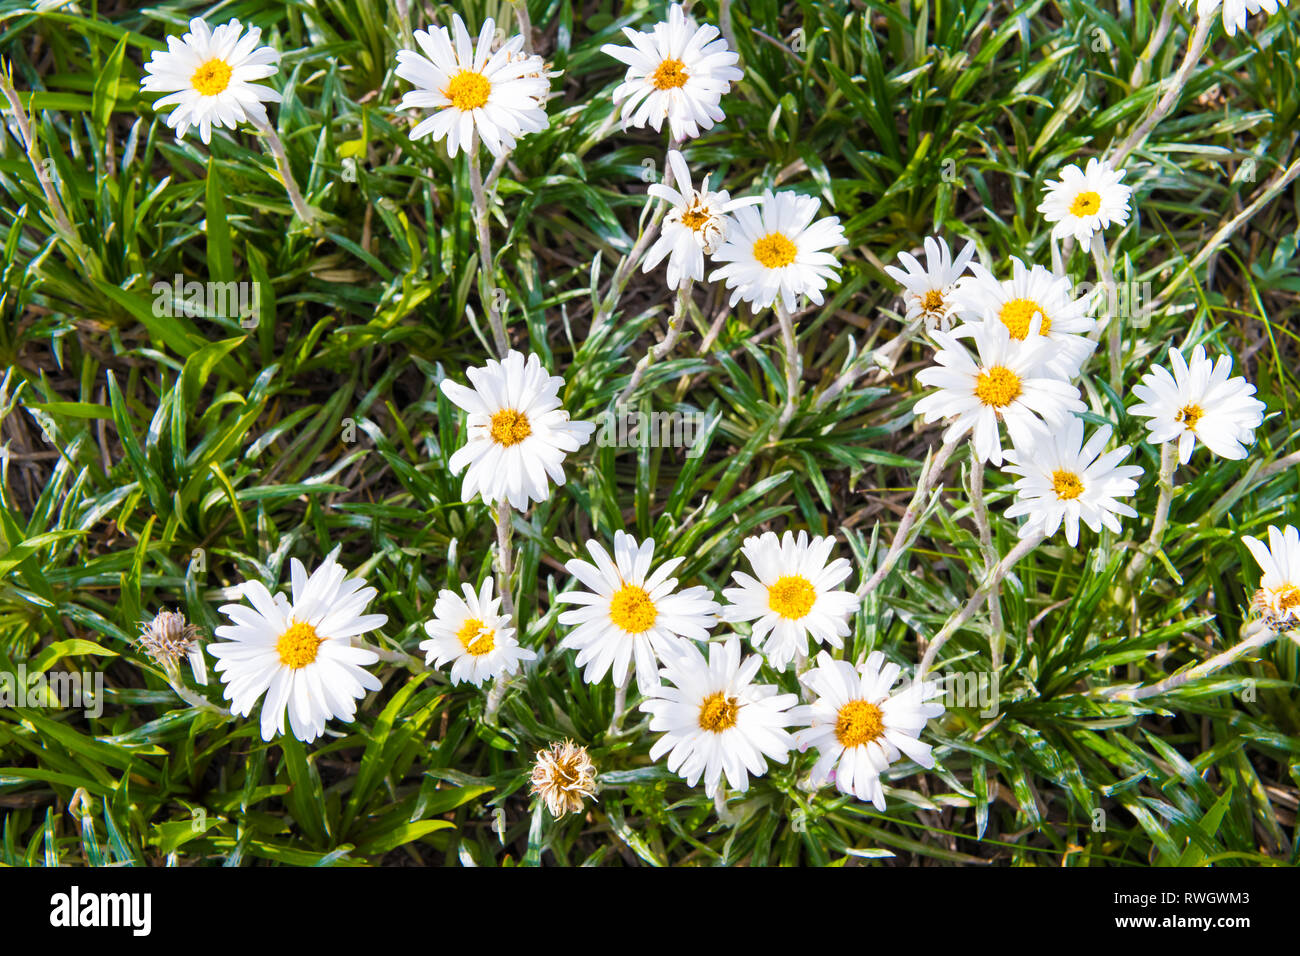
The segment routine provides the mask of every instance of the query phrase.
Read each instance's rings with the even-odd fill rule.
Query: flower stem
[[[607,735],[611,736],[615,735],[620,731],[626,707],[626,700],[629,687],[633,677],[633,669],[629,667],[623,678],[616,687],[612,718],[607,730]]]
[[[615,401],[615,407],[624,404],[640,383],[651,364],[659,361],[672,351],[681,333],[683,323],[690,299],[690,292],[694,280],[684,279],[678,290],[673,313],[664,340],[648,350],[636,367],[628,384]]]
[[[481,160],[478,137],[476,131],[471,137],[469,156],[470,183],[480,258],[480,296],[481,306],[486,312],[496,348],[503,359],[509,350],[509,339],[500,313],[497,307],[497,291],[494,285],[494,260],[491,243],[489,207],[482,177]]]
[[[998,555],[993,545],[986,504],[984,498],[984,476],[985,468],[983,460],[974,455],[972,446],[971,492],[972,514],[977,528],[986,576],[992,572],[998,561]],[[991,650],[992,668],[995,672],[1000,669],[1005,643],[1005,636],[1000,601],[1000,584],[995,584],[987,599],[992,622]]]
[[[214,704],[185,685],[177,666],[164,667],[164,672],[172,689],[184,702],[197,709],[227,718],[232,716],[229,709]]]
[[[485,704],[483,719],[485,723],[495,725],[498,712],[507,690],[515,675],[503,675],[498,676],[494,679]]]
[[[1144,85],[1150,65],[1155,55],[1163,44],[1171,29],[1174,14],[1178,6],[1178,0],[1166,0],[1161,16],[1156,28],[1134,67],[1130,80],[1130,86],[1136,89]]]
[[[786,400],[777,424],[778,431],[783,431],[795,414],[799,400],[802,380],[802,358],[797,345],[793,318],[778,297],[774,304],[774,309],[780,326],[785,356],[786,388]]]
[[[876,588],[890,572],[907,546],[909,533],[923,511],[931,491],[939,479],[959,440],[944,442],[932,457],[928,456],[913,497],[906,509],[888,551],[879,568],[856,592],[859,598],[864,597]]]
[[[1023,539],[993,568],[963,607],[952,615],[929,644],[918,667],[915,679],[919,683],[933,664],[941,648],[963,624],[970,619],[987,600],[1014,565],[1043,541],[1045,537],[1040,533]]]
[[[512,0],[512,6],[515,13],[519,31],[524,40],[523,47],[524,52],[532,54],[533,50],[531,18],[527,6],[526,0]]]
[[[497,566],[499,590],[502,598],[502,605],[505,613],[513,617],[515,612],[511,579],[513,572],[513,557],[511,541],[512,530],[511,519],[512,508],[508,501],[502,500],[496,506],[497,546]]]
[[[1160,120],[1170,113],[1177,104],[1189,76],[1199,61],[1217,14],[1217,10],[1199,15],[1194,31],[1189,39],[1183,60],[1177,72],[1166,85],[1164,92],[1154,106],[1140,123],[1116,149],[1110,158],[1111,165],[1118,168],[1133,151],[1143,143]]]
[[[21,136],[22,144],[45,197],[57,234],[73,255],[91,266],[97,276],[102,270],[99,259],[85,246],[73,225],[55,185],[56,179],[50,172],[41,151],[27,112],[23,107],[12,81],[11,69],[7,65],[4,70],[0,70],[0,92],[8,102],[10,113]]]
[[[1141,547],[1130,563],[1125,575],[1125,579],[1131,589],[1151,559],[1162,544],[1175,487],[1173,479],[1178,463],[1178,441],[1168,441],[1161,445],[1161,464],[1158,479],[1159,494],[1150,534],[1147,541]]]
[[[1110,379],[1112,388],[1118,393],[1121,387],[1122,370],[1121,361],[1121,319],[1118,308],[1112,310],[1111,306],[1115,299],[1115,287],[1112,261],[1100,228],[1093,235],[1091,245],[1098,277],[1104,296],[1107,323]]]
[[[1278,633],[1262,621],[1256,620],[1249,625],[1246,638],[1233,647],[1200,664],[1180,672],[1152,685],[1138,687],[1124,686],[1107,688],[1103,693],[1106,698],[1124,700],[1139,700],[1165,694],[1189,682],[1211,675],[1249,653],[1265,646],[1277,637]]]
[[[653,240],[668,208],[666,203],[658,202],[649,221],[642,230],[630,251],[620,260],[605,296],[595,314],[588,335],[593,335],[609,321],[636,266]],[[672,168],[665,156],[662,183],[665,187],[672,187],[673,175]],[[669,151],[677,149],[680,145],[678,140],[670,139]]]
[[[254,121],[253,125],[263,134],[296,215],[305,225],[312,226],[316,217],[303,198],[293,174],[285,148],[274,126],[268,121],[264,123]]]

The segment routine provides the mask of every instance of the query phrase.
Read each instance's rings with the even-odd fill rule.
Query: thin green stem
[[[479,285],[481,307],[486,311],[494,342],[500,356],[504,358],[509,350],[509,339],[497,303],[498,296],[495,285],[494,266],[490,230],[490,215],[487,195],[482,178],[481,159],[478,137],[476,133],[471,136],[469,155],[470,184],[479,249],[480,267]]]
[[[993,568],[963,607],[952,615],[929,644],[918,667],[915,680],[920,683],[933,664],[939,652],[956,631],[970,619],[987,600],[1014,565],[1043,541],[1045,537],[1040,533],[1023,539]]]
[[[779,323],[784,351],[786,386],[786,396],[785,403],[777,424],[778,431],[783,431],[795,414],[799,402],[802,380],[802,357],[797,344],[793,318],[778,297],[773,306]]]
[[[285,147],[269,118],[267,122],[261,123],[254,121],[254,125],[263,135],[296,215],[306,226],[311,226],[315,220],[315,215],[307,204],[295,180]]]

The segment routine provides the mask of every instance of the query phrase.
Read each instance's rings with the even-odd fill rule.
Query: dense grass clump
[[[0,54],[12,80],[0,142],[0,446],[0,673],[103,675],[103,705],[88,710],[0,700],[0,864],[340,865],[737,864],[1293,865],[1300,862],[1300,645],[1286,634],[1213,672],[1147,697],[1129,692],[1212,658],[1251,634],[1259,570],[1240,537],[1300,521],[1300,281],[1297,277],[1300,68],[1295,5],[1227,36],[1217,18],[1171,109],[1125,159],[1131,216],[1104,234],[1123,319],[1116,367],[1105,336],[1078,381],[1089,429],[1108,424],[1145,472],[1121,534],[1084,530],[1076,548],[1059,533],[1028,553],[961,625],[945,629],[1018,540],[1013,476],[978,464],[960,443],[923,500],[909,549],[856,606],[840,658],[860,662],[875,650],[910,672],[941,630],[946,711],[921,734],[935,749],[932,771],[902,758],[885,772],[887,810],[807,781],[815,756],[796,752],[723,803],[649,758],[654,740],[636,688],[582,680],[556,595],[577,585],[564,565],[623,530],[682,560],[674,576],[723,600],[746,538],[770,530],[835,536],[856,590],[881,566],[944,430],[912,414],[935,351],[883,269],[931,235],[966,243],[1003,279],[1013,256],[1095,283],[1099,264],[1086,248],[1055,245],[1037,205],[1065,166],[1115,149],[1174,85],[1198,18],[1175,1],[973,0],[693,3],[692,17],[725,26],[745,75],[720,102],[727,118],[680,146],[694,174],[740,197],[793,188],[843,225],[839,282],[793,315],[802,367],[793,389],[775,312],[731,305],[722,282],[699,281],[680,297],[626,258],[654,215],[645,194],[664,169],[668,130],[621,129],[612,95],[625,69],[600,48],[667,16],[661,2],[530,0],[533,44],[554,72],[546,129],[526,135],[497,168],[409,133],[423,114],[397,108],[410,86],[394,70],[415,29],[494,17],[508,35],[520,29],[512,3],[236,2],[230,5],[0,2]],[[689,448],[595,438],[565,460],[566,482],[526,512],[508,512],[515,636],[538,657],[501,690],[453,683],[418,650],[439,592],[499,575],[497,510],[463,494],[449,459],[466,442],[466,417],[438,386],[499,355],[490,313],[497,313],[514,349],[540,356],[573,420],[604,423],[630,384],[623,408],[699,423]],[[141,624],[165,608],[181,611],[206,643],[245,580],[286,585],[294,557],[311,570],[338,546],[338,562],[376,587],[378,689],[311,744],[286,733],[264,742],[257,717],[230,718],[217,675],[205,686],[166,670],[138,640]],[[250,126],[176,139],[142,85],[144,63],[195,16],[253,24],[282,55],[269,112],[312,221],[296,212],[264,136]],[[1245,460],[1226,460],[1200,446],[1168,487],[1131,390],[1169,351],[1199,345],[1232,361],[1268,408]],[[567,739],[587,748],[598,794],[559,819],[529,787],[535,754]],[[257,290],[257,322],[222,304],[169,309],[187,282]],[[676,311],[681,337],[633,378]],[[760,680],[798,694],[796,671],[765,667]],[[476,177],[488,173],[489,216],[475,222]],[[751,628],[723,622],[714,639]]]

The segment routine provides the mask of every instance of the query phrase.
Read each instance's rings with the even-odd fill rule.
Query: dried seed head
[[[585,748],[566,740],[536,754],[536,762],[531,775],[531,794],[540,795],[553,817],[559,818],[569,812],[582,811],[584,797],[595,797],[595,768]]]
[[[154,661],[169,671],[177,667],[179,661],[187,655],[195,645],[199,632],[197,627],[189,623],[181,612],[162,610],[151,620],[140,625],[141,631],[138,642]]]

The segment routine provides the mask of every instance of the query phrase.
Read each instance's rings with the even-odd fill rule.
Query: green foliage
[[[1295,7],[1228,38],[1217,27],[1181,103],[1129,163],[1136,196],[1118,274],[1171,295],[1148,327],[1126,332],[1123,383],[1130,388],[1169,345],[1203,341],[1232,354],[1271,411],[1248,461],[1227,463],[1201,450],[1180,476],[1163,550],[1123,602],[1113,581],[1150,527],[1159,457],[1095,360],[1082,385],[1092,423],[1110,422],[1148,472],[1123,540],[1086,531],[1078,550],[1052,540],[1019,565],[1001,590],[1007,640],[994,717],[960,706],[929,726],[940,766],[926,775],[906,761],[890,768],[888,812],[798,784],[813,755],[768,770],[720,821],[711,801],[648,758],[652,737],[639,710],[611,734],[614,688],[583,683],[557,621],[566,560],[622,527],[683,558],[682,582],[724,587],[746,535],[789,527],[836,535],[864,579],[893,533],[936,433],[911,418],[925,348],[909,344],[892,372],[868,372],[863,358],[897,333],[896,288],[880,267],[930,234],[974,238],[982,256],[1048,262],[1047,231],[1036,209],[1046,179],[1104,148],[1137,121],[1183,54],[1188,13],[1175,5],[1174,30],[1150,48],[1162,2],[747,2],[730,10],[745,77],[722,102],[728,120],[686,147],[687,160],[737,196],[774,184],[819,196],[846,226],[842,282],[798,323],[806,376],[798,415],[779,437],[772,428],[787,396],[773,314],[728,309],[721,287],[697,287],[682,342],[639,386],[642,408],[705,413],[702,453],[589,446],[567,462],[569,482],[515,523],[518,633],[540,660],[505,698],[498,728],[483,721],[484,694],[425,668],[381,662],[383,688],[314,744],[260,740],[256,718],[231,720],[182,702],[134,641],[140,621],[175,606],[209,635],[230,588],[246,579],[285,582],[290,556],[313,566],[334,547],[378,589],[385,650],[414,653],[438,590],[490,574],[493,517],[481,503],[464,504],[448,463],[464,421],[436,386],[493,353],[482,306],[467,159],[410,136],[393,67],[403,32],[393,3],[240,1],[220,13],[255,24],[284,52],[272,114],[308,203],[324,214],[318,232],[296,220],[270,157],[253,130],[177,142],[140,89],[141,63],[196,12],[182,3],[84,14],[2,0],[0,45],[76,237],[61,237],[39,174],[13,133],[0,149],[0,352],[7,368],[0,386],[0,669],[99,671],[107,688],[102,715],[27,707],[0,709],[0,864],[836,864],[884,861],[1042,865],[1220,865],[1300,863],[1295,820],[1300,784],[1300,646],[1286,639],[1213,677],[1142,702],[1103,699],[1099,687],[1156,680],[1236,642],[1258,573],[1238,537],[1297,519],[1298,470],[1266,466],[1297,450],[1297,195],[1294,183],[1242,225],[1208,262],[1189,268],[1207,237],[1296,159],[1300,96]],[[498,183],[493,276],[515,344],[566,378],[565,407],[588,420],[609,407],[673,308],[659,271],[632,279],[609,326],[586,334],[612,273],[637,236],[647,159],[663,166],[664,137],[611,122],[619,65],[598,49],[663,14],[661,4],[533,0],[539,45],[558,71],[548,130],[523,139]],[[858,610],[846,658],[878,649],[905,667],[976,587],[981,559],[959,460],[913,551]],[[554,820],[526,792],[532,752],[566,736],[589,747],[603,787],[589,814]],[[177,278],[259,284],[259,323],[226,314],[157,316],[158,294]],[[979,615],[944,648],[944,671],[988,674],[990,627]],[[988,498],[999,552],[1015,543],[1008,480],[990,472]],[[492,14],[514,29],[508,3],[457,4],[471,26]],[[693,12],[716,23],[716,2]]]

